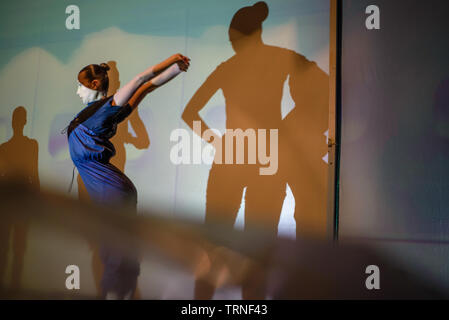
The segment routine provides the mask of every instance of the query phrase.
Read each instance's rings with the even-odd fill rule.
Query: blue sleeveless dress
[[[111,96],[95,113],[72,131],[68,139],[70,156],[79,173],[92,200],[103,205],[120,206],[125,206],[130,210],[136,211],[137,199],[137,191],[130,179],[109,161],[115,154],[115,148],[109,139],[115,135],[118,124],[124,120],[132,111],[131,106],[115,106],[111,105],[114,96]],[[100,256],[104,265],[104,271],[102,281],[103,295],[112,290],[122,296],[134,290],[136,286],[139,273],[139,262],[128,254],[124,254],[106,245],[100,245]],[[86,108],[90,106],[92,102]]]
[[[109,139],[115,135],[118,124],[122,121],[131,113],[132,109],[129,105],[123,106],[115,106],[111,105],[113,97],[111,96],[97,112],[73,130],[68,140],[70,155],[75,166],[76,166],[90,196],[95,202],[107,205],[122,204],[137,205],[137,192],[135,187],[129,178],[117,168],[108,161],[115,155],[115,148]],[[92,104],[90,102],[86,108]]]

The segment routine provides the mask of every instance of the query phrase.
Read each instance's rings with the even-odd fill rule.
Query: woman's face
[[[78,83],[77,95],[80,97],[83,103],[83,104],[87,104],[91,102],[96,100],[98,96],[99,92],[95,90],[88,88],[82,84],[80,83]]]

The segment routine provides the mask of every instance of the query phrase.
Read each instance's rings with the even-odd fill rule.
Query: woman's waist
[[[123,172],[108,161],[80,161],[74,162],[77,168],[83,179],[89,180],[93,183],[104,183],[105,186],[110,185],[115,188],[124,189],[134,189],[135,187],[131,181]]]
[[[69,149],[71,157],[73,161],[96,161],[100,162],[105,163],[109,162],[110,158],[114,156],[116,151],[113,145],[109,142],[110,143],[96,144],[89,144],[87,143],[83,144],[79,144],[75,146],[71,146]]]

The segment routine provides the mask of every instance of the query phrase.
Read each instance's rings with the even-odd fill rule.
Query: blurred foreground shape
[[[138,216],[128,215],[125,209],[100,207],[90,203],[86,203],[49,191],[38,191],[16,182],[10,181],[0,185],[2,239],[0,260],[2,273],[0,299],[97,299],[92,284],[86,286],[93,290],[66,290],[65,285],[65,265],[72,263],[89,264],[88,257],[85,253],[89,241],[105,241],[130,253],[139,253],[143,265],[148,259],[162,267],[154,270],[142,268],[139,282],[142,287],[153,288],[150,294],[143,294],[141,299],[159,299],[170,298],[169,294],[164,296],[164,290],[170,290],[161,283],[143,283],[148,271],[153,279],[157,279],[161,270],[170,276],[176,277],[178,273],[192,276],[185,281],[193,284],[177,288],[179,298],[191,299],[194,278],[198,276],[218,287],[239,286],[249,280],[256,288],[259,282],[267,281],[266,298],[271,299],[437,299],[448,298],[448,292],[444,290],[426,274],[420,273],[411,265],[406,265],[391,255],[386,254],[368,242],[341,241],[336,243],[304,238],[296,241],[282,238],[274,239],[264,230],[239,231],[218,225],[205,226],[193,222],[163,218],[162,212],[140,212]],[[20,288],[10,288],[11,279],[5,272],[8,259],[9,240],[4,237],[8,224],[18,220],[27,221],[37,236],[29,244],[24,263],[28,276],[22,276]],[[377,265],[380,270],[380,290],[368,290],[364,284],[369,275],[364,272],[369,265]],[[81,269],[81,286],[84,287],[89,276]]]

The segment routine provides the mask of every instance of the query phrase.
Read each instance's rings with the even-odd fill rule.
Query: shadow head
[[[228,32],[229,34],[229,39],[233,48],[236,53],[242,52],[246,49],[258,44],[262,44],[262,22],[267,18],[269,11],[267,4],[263,0],[253,5],[241,8],[235,13],[231,21]]]

